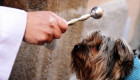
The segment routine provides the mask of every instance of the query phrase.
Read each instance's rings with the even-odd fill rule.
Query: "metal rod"
[[[100,19],[101,18],[103,14],[103,10],[99,7],[95,7],[93,8],[92,8],[91,12],[88,14],[82,15],[81,17],[74,19],[70,19],[72,20],[68,21],[68,24],[69,26],[74,24],[79,21],[84,21],[91,17],[93,17],[95,19]]]

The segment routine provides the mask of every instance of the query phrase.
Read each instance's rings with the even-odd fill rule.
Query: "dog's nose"
[[[80,48],[80,45],[75,45],[74,48],[76,50]]]

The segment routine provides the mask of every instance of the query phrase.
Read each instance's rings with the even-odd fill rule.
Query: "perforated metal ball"
[[[90,13],[92,17],[96,19],[100,19],[103,15],[103,11],[104,12],[100,7],[94,7],[93,9],[92,7],[91,13]]]

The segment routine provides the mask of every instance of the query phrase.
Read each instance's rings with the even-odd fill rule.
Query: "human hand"
[[[63,33],[67,30],[68,26],[67,21],[64,19],[58,16],[54,13],[50,11],[39,11],[35,12],[27,12],[27,23],[25,32],[24,37],[24,41],[31,44],[36,44],[41,45],[47,42],[49,43],[52,42],[53,39],[59,39],[61,37],[62,33]]]

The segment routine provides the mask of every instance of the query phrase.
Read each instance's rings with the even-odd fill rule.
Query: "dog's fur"
[[[117,39],[115,40],[114,38],[103,35],[102,35],[100,31],[96,31],[96,32],[91,33],[91,35],[84,39],[83,40],[82,42],[77,44],[72,51],[72,61],[71,63],[72,71],[76,73],[77,78],[81,80],[121,80],[125,79],[126,76],[130,74],[133,68],[133,64],[134,56],[133,52],[130,48],[128,44],[123,40],[121,39]]]

